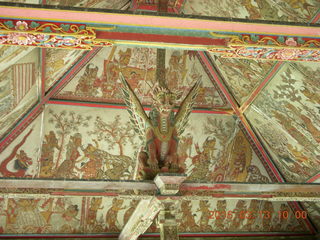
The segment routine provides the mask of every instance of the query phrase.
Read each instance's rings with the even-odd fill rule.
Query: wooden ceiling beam
[[[157,190],[156,184],[152,181],[140,181],[118,180],[94,181],[86,180],[46,179],[2,179],[0,181],[0,189],[5,188],[9,189],[11,188],[46,189],[77,190],[81,191],[92,190],[99,190],[103,191],[112,190],[130,190],[153,191]],[[207,191],[233,194],[231,193],[244,194],[242,195],[257,193],[316,193],[320,194],[320,183],[249,183],[235,183],[221,182],[217,183],[207,182],[201,183],[185,182],[181,184],[180,191],[198,192]],[[149,196],[153,196],[152,192]]]
[[[279,69],[283,66],[284,63],[283,62],[279,62],[274,65],[265,78],[252,93],[248,99],[243,103],[239,109],[241,113],[244,113],[249,106],[253,103],[256,98],[261,92],[264,88],[277,73]]]
[[[122,12],[117,12],[109,10],[89,9],[84,10],[79,8],[50,7],[48,6],[44,7],[40,5],[22,4],[0,4],[1,18],[23,19],[53,21],[60,21],[64,22],[102,24],[117,26],[137,26],[153,28],[161,30],[161,28],[176,29],[208,31],[213,32],[239,32],[281,35],[308,36],[319,37],[320,31],[318,26],[314,26],[307,24],[299,24],[279,23],[257,20],[256,21],[243,19],[228,19],[213,17],[204,17],[186,16],[182,17],[177,15],[160,14],[154,15],[147,13],[134,13],[126,11]]]
[[[46,103],[49,104],[63,105],[74,106],[93,107],[98,108],[122,109],[126,109],[128,107],[124,104],[120,104],[101,102],[93,102],[83,101],[71,100],[61,99],[64,98],[59,96],[59,99],[51,99]],[[216,114],[227,115],[233,115],[233,111],[221,109],[215,108],[217,109],[209,109],[193,108],[192,113]],[[144,110],[146,111],[150,111],[152,107],[148,106],[144,106]],[[178,107],[177,109],[174,109],[174,111],[178,111]]]

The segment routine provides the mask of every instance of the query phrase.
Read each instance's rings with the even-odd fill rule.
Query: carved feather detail
[[[176,126],[178,136],[180,136],[184,131],[188,121],[189,115],[191,114],[194,103],[199,91],[200,81],[197,81],[191,89],[187,96],[186,97],[183,101],[180,107],[178,112],[175,116],[175,128]]]
[[[133,124],[134,128],[134,131],[138,134],[140,138],[144,140],[145,139],[146,125],[149,124],[151,125],[149,117],[148,117],[143,108],[138,98],[135,94],[130,86],[122,74],[121,72],[120,75],[120,79],[124,87],[121,89],[124,97],[125,103],[128,109],[127,110],[130,116],[130,120]]]

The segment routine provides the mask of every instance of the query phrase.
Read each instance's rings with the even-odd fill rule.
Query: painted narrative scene
[[[316,240],[320,237],[320,2],[315,0],[198,0],[79,0],[20,0],[4,1],[0,0],[0,239],[71,238],[135,240],[139,239],[180,240],[299,239]]]

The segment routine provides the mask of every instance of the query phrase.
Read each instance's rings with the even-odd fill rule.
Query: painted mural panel
[[[46,0],[46,4],[50,5],[69,6],[75,7],[92,8],[114,9],[126,9],[128,6],[128,0],[116,0],[118,1],[110,0],[62,0]]]
[[[286,202],[273,202],[257,200],[228,200],[212,200],[208,201],[202,200],[185,200],[181,201],[180,208],[178,212],[178,216],[181,220],[178,230],[180,232],[254,232],[308,232],[308,230],[302,221],[297,220],[293,212]],[[289,214],[287,219],[281,217],[285,211]],[[155,232],[155,229],[149,228],[148,232]]]
[[[237,126],[235,121],[231,116],[191,114],[189,124],[180,140],[179,145],[178,155],[184,159],[185,167],[187,171],[188,179],[193,181],[202,180],[218,182],[222,181],[245,182],[268,182],[270,181],[266,172],[259,159],[254,152],[242,131]]]
[[[126,110],[101,109],[82,107],[72,107],[53,105],[48,105],[45,111],[45,117],[44,126],[45,132],[40,161],[40,170],[37,176],[41,178],[92,179],[133,179],[135,171],[136,163],[134,157],[140,140],[135,135],[132,127],[129,123]]]
[[[300,1],[292,0],[240,0],[242,1],[234,0],[195,0],[187,0],[182,11],[186,14],[207,16],[226,17],[252,19],[256,19],[278,21],[303,22],[310,22],[320,8],[320,3],[316,0],[304,0]]]
[[[79,50],[57,49],[46,49],[46,61],[46,68],[45,77],[46,75],[45,83],[45,87],[46,91],[51,87],[53,83],[59,79],[70,67],[72,67],[75,62],[84,52],[85,51]]]
[[[35,197],[31,195],[27,197],[12,197],[0,198],[0,234],[19,234],[23,233],[44,234],[49,233],[60,234],[71,233],[69,234],[82,233],[119,233],[132,214],[137,205],[139,200],[122,199],[118,198],[102,197]]]
[[[38,171],[39,165],[38,159],[40,155],[41,149],[42,116],[42,114],[40,114],[11,144],[0,153],[0,177],[5,177],[26,178],[35,177]]]
[[[40,159],[40,170],[37,177],[44,178],[89,179],[137,179],[138,164],[137,153],[142,146],[142,143],[129,121],[129,117],[125,109],[102,109],[83,107],[49,105],[45,112],[45,133],[42,148],[42,155]],[[184,163],[184,167],[190,180],[249,182],[266,182],[270,181],[259,159],[254,152],[243,133],[236,127],[234,119],[230,116],[209,115],[193,113],[190,117],[190,122],[179,142],[178,154]]]
[[[266,144],[270,151],[276,155],[278,165],[287,179],[292,182],[303,182],[317,173],[320,169],[320,147],[319,143],[320,125],[319,120],[320,116],[319,107],[319,84],[320,68],[315,64],[300,63],[298,64],[287,64],[282,67],[277,74],[263,91],[256,99],[250,109],[246,114],[248,118]]]
[[[112,103],[124,103],[121,91],[122,85],[119,76],[120,71],[137,94],[143,104],[151,105],[152,101],[150,92],[156,81],[156,49],[145,48],[112,47],[114,48],[103,48],[74,78],[56,97],[64,99],[73,99],[91,101],[100,101]],[[185,51],[166,51],[166,67],[167,84],[170,89],[175,89],[182,94],[182,100],[196,81],[201,81],[201,85],[199,94],[196,100],[196,107],[205,108],[212,108],[219,107],[228,108],[229,106],[222,93],[218,91],[211,81],[208,75],[204,70],[195,52]]]
[[[119,198],[103,197],[37,197],[31,196],[19,197],[8,196],[0,198],[0,234],[14,234],[29,233],[34,234],[97,233],[119,233],[132,214],[139,201]],[[285,202],[271,202],[255,200],[213,200],[209,201],[197,200],[183,200],[180,205],[177,217],[181,219],[178,232],[224,232],[228,231],[237,232],[308,232],[308,230],[302,221],[297,220],[295,214]],[[155,223],[146,232],[160,232]],[[289,214],[287,219],[279,217],[279,210],[281,214],[286,211]],[[229,214],[228,218],[224,216],[224,212],[233,212]],[[213,211],[221,213],[219,219],[218,214],[212,214]]]
[[[19,117],[23,114],[37,101],[38,97],[39,75],[38,69],[39,67],[39,50],[35,49],[29,53],[18,61],[11,65],[10,65],[5,69],[0,72],[0,135],[3,135],[16,121]]]
[[[91,179],[133,179],[136,166],[135,155],[140,146],[140,142],[135,135],[131,126],[126,120],[128,116],[125,110],[99,110],[92,108],[56,106],[51,105],[46,109],[45,128],[45,133],[43,141],[39,170],[33,177],[50,178],[63,178],[72,179],[76,178]],[[231,181],[268,182],[267,174],[241,131],[234,127],[233,118],[200,116],[202,114],[192,114],[189,125],[181,139],[178,153],[180,157],[184,158],[185,164],[190,180]],[[229,153],[233,149],[237,149],[237,153]],[[105,118],[106,111],[109,118]]]
[[[245,102],[253,91],[254,91],[265,78],[270,70],[271,70],[275,63],[268,61],[262,61],[242,59],[238,59],[224,58],[211,54],[211,56],[217,66],[227,85],[233,95],[236,99],[239,104],[241,104]]]

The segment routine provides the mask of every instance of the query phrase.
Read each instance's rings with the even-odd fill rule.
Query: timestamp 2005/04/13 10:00
[[[280,219],[288,219],[289,215],[290,215],[288,211],[279,211],[275,212],[265,211],[237,211],[239,212],[231,211],[209,211],[210,214],[209,219],[231,219],[235,218],[244,219],[258,219],[256,218],[265,219],[271,219],[276,213],[276,216]],[[297,219],[306,219],[307,217],[307,212],[305,211],[295,211],[293,216]]]

